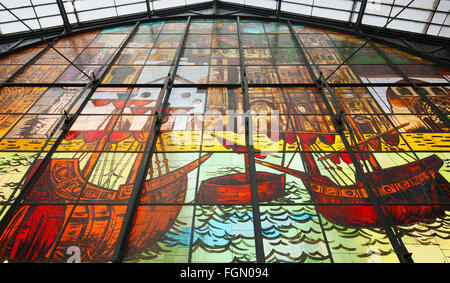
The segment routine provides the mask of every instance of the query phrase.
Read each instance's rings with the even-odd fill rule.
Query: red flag
[[[333,155],[331,158],[331,159],[334,163],[339,164],[340,162],[340,160],[339,155],[335,154],[337,155]]]
[[[331,145],[335,143],[335,136],[337,135],[333,134],[322,134],[324,135],[319,135],[319,138],[321,142],[327,144],[327,145]]]
[[[69,141],[75,138],[81,133],[78,132],[71,131],[67,132],[67,133],[65,137],[66,140]]]
[[[387,134],[383,135],[383,140],[388,144],[392,146],[398,146],[399,142],[399,135],[395,133],[385,133]]]
[[[105,131],[97,131],[93,132],[84,132],[83,135],[83,140],[87,143],[95,142],[96,141],[104,137],[108,133]]]
[[[310,144],[314,144],[318,136],[315,134],[311,134],[301,133],[303,134],[298,134],[298,135],[302,141],[303,142],[310,145]]]
[[[100,99],[93,99],[91,100],[94,106],[98,107],[105,106],[112,102],[112,100]]]
[[[350,156],[348,153],[340,153],[340,156],[345,163],[350,164],[352,163]]]
[[[117,143],[127,138],[131,135],[131,132],[114,132],[110,134],[109,141],[112,143]]]

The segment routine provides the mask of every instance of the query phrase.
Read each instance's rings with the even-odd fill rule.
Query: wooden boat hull
[[[81,261],[104,262],[111,260],[124,219],[129,199],[133,188],[133,184],[123,185],[116,191],[106,189],[98,187],[85,181],[79,171],[78,160],[70,159],[52,159],[24,200],[24,205],[19,208],[0,237],[0,257],[11,262],[17,261],[22,262],[30,261],[35,262],[46,261],[51,257],[52,262],[66,261],[68,257],[66,253],[69,247],[74,246],[79,248],[81,253]],[[181,209],[181,204],[184,200],[187,186],[187,174],[211,156],[210,154],[163,176],[146,181],[139,204],[163,204],[161,205],[139,205],[132,230],[130,234],[126,254],[132,256],[156,243],[172,226]],[[59,241],[57,235],[65,227]]]
[[[217,204],[224,203],[251,203],[251,190],[247,175],[243,173],[213,178],[203,181],[200,187],[198,201],[201,203],[213,203]],[[262,202],[270,201],[283,195],[285,187],[285,174],[277,175],[265,172],[257,172],[256,175],[259,201]]]
[[[366,177],[374,182],[376,190],[373,191],[378,196],[378,200],[385,205],[385,213],[390,216],[393,224],[399,225],[430,221],[443,215],[449,207],[444,205],[435,205],[431,203],[442,203],[448,201],[448,193],[444,190],[448,187],[448,183],[438,172],[444,163],[437,156],[433,155],[418,161],[413,162],[403,165],[389,168],[366,174]],[[257,161],[257,162],[270,167],[275,168],[301,178],[305,185],[311,188],[311,194],[322,216],[332,223],[347,227],[382,227],[382,224],[362,183],[349,186],[338,186],[328,178],[324,176],[310,175],[291,169],[284,168],[268,163]],[[439,182],[440,188],[436,187]]]

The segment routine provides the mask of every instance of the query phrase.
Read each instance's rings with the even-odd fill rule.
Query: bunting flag
[[[69,131],[66,135],[65,139],[68,141],[79,137],[82,138],[85,143],[90,143],[95,142],[101,139],[107,135],[109,133],[106,131],[93,131],[79,132]],[[132,133],[131,131],[126,131],[128,132],[112,132],[110,136],[109,137],[109,141],[112,143],[116,143],[120,142],[129,137]],[[144,134],[143,134],[139,132],[135,132],[134,134],[136,139],[140,142],[144,142],[145,140],[144,138]]]
[[[318,135],[317,134],[301,133],[299,134],[297,134],[297,135],[303,143],[310,145],[315,143],[318,137]]]
[[[319,135],[319,140],[323,143],[327,145],[331,145],[335,143],[335,140],[336,134],[321,134],[323,135]]]
[[[155,106],[151,107],[147,106],[153,101],[145,100],[122,100],[102,99],[93,99],[91,100],[94,106],[99,107],[103,107],[111,103],[113,104],[116,109],[120,109],[124,107],[129,107],[131,110],[133,114],[143,114],[154,107]]]
[[[346,163],[349,164],[353,163],[352,162],[352,161],[349,154],[345,152],[339,154],[341,159]]]
[[[131,134],[131,132],[112,132],[109,138],[109,141],[114,144],[122,141],[129,137]]]
[[[95,142],[107,135],[109,133],[106,131],[94,131],[90,132],[89,131],[85,132],[82,132],[82,137],[84,141],[84,142],[89,143]]]

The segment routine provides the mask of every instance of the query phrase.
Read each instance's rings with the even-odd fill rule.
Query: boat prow
[[[130,196],[133,189],[133,184],[122,185],[117,191],[100,187],[88,182],[83,178],[78,165],[78,160],[70,159],[52,159],[32,187],[24,201],[24,205],[15,213],[12,220],[0,236],[0,246],[8,247],[15,243],[20,242],[21,250],[6,250],[0,248],[1,256],[10,261],[45,261],[54,249],[53,261],[60,261],[67,257],[66,252],[69,247],[78,246],[82,252],[82,261],[102,262],[111,260],[123,222]],[[172,226],[181,209],[181,204],[184,200],[187,188],[187,174],[209,158],[212,154],[207,154],[184,166],[157,178],[146,180],[144,187],[139,205],[127,246],[127,255],[132,256],[155,244]],[[30,235],[38,233],[46,236],[35,242],[22,237],[21,235]],[[56,237],[65,224],[65,226],[59,242]],[[40,205],[26,205],[38,201]],[[48,209],[52,209],[53,213],[48,213]],[[57,211],[59,219],[54,216]]]

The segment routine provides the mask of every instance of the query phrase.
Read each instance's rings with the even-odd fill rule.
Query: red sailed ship
[[[446,207],[439,204],[428,204],[433,202],[442,203],[446,196],[440,189],[447,189],[447,195],[450,191],[448,183],[437,171],[442,167],[443,163],[437,156],[433,155],[427,158],[404,165],[389,168],[375,172],[366,173],[366,177],[373,180],[376,193],[381,203],[385,204],[386,212],[396,225],[426,222],[444,215]],[[319,175],[308,175],[303,172],[256,160],[257,163],[273,168],[300,178],[306,186],[310,187],[313,200],[315,201],[321,214],[332,223],[348,227],[382,227],[380,220],[361,181],[354,185],[340,186],[325,176]]]
[[[388,146],[392,146],[392,151],[399,144],[399,138],[395,131],[408,125],[404,124],[398,127],[363,140],[361,134],[357,145],[352,145],[353,149],[359,148],[361,153],[354,153],[360,163],[352,166],[363,166],[362,161],[368,162],[372,168],[371,172],[366,172],[364,177],[370,182],[372,191],[382,205],[385,213],[391,218],[393,224],[398,225],[430,221],[445,214],[445,212],[450,206],[441,204],[447,203],[450,195],[450,187],[448,181],[438,172],[443,165],[443,161],[435,155],[419,160],[413,160],[403,165],[386,168],[382,168],[368,148],[376,143],[378,148],[383,141]],[[318,156],[317,161],[313,155],[318,153],[309,152],[318,138],[323,142],[333,145],[334,140],[329,138],[334,134],[328,133],[325,138],[318,133],[299,132],[298,136],[299,143],[306,151],[301,153],[310,174],[290,168],[258,160],[257,163],[297,177],[301,179],[309,191],[321,214],[332,223],[348,227],[382,227],[381,222],[372,204],[373,204],[362,182],[358,179],[352,184],[348,184],[349,176],[341,169],[346,165],[351,165],[352,161],[348,153],[342,151],[327,155]],[[321,173],[316,161],[326,162],[322,168],[328,169],[333,180]],[[390,154],[403,154],[396,151]],[[338,165],[333,168],[333,163]]]

